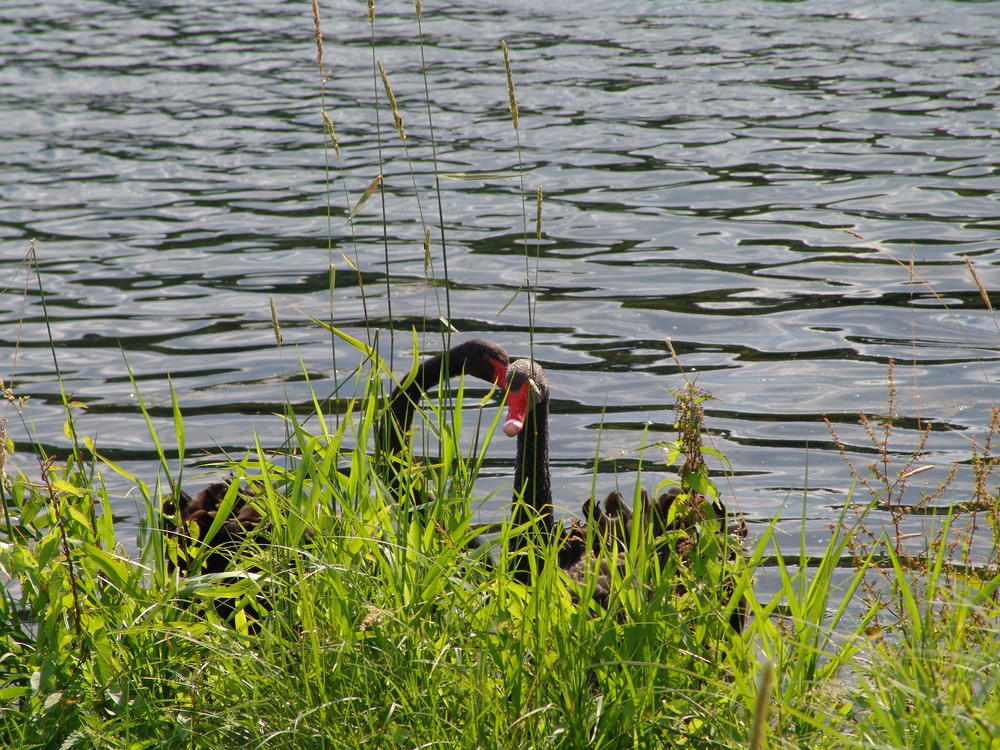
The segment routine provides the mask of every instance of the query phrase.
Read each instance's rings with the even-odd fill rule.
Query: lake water
[[[672,438],[672,395],[683,381],[664,341],[672,340],[684,369],[718,397],[707,411],[711,439],[733,464],[725,498],[759,530],[780,512],[779,531],[796,550],[804,512],[807,547],[820,552],[853,481],[822,419],[829,417],[860,467],[875,457],[857,414],[886,412],[888,362],[895,359],[899,418],[894,471],[923,423],[934,428],[910,497],[932,488],[984,433],[994,401],[999,329],[966,268],[969,257],[988,291],[1000,290],[1000,114],[1000,4],[970,2],[653,2],[424,2],[420,38],[413,3],[379,2],[373,28],[364,2],[321,2],[325,85],[317,67],[310,2],[272,0],[54,0],[44,4],[7,0],[0,14],[0,309],[4,325],[1,379],[29,400],[22,421],[9,403],[0,412],[19,447],[17,465],[33,473],[27,431],[49,452],[65,453],[51,336],[66,391],[89,407],[78,424],[109,455],[151,484],[159,471],[125,360],[167,443],[172,435],[168,373],[184,410],[188,456],[244,454],[256,435],[271,449],[284,441],[283,403],[310,412],[302,362],[321,397],[348,378],[358,358],[305,317],[331,317],[330,266],[336,267],[332,320],[359,339],[377,327],[382,349],[401,370],[409,364],[412,326],[428,349],[440,348],[441,316],[465,336],[488,335],[517,356],[533,354],[548,370],[553,389],[553,471],[558,497],[573,512],[589,490],[600,425],[601,491],[631,484],[642,439]],[[485,518],[501,518],[512,472],[513,442],[495,437],[481,482]],[[373,66],[377,57],[389,75],[408,136],[404,150]],[[139,520],[134,493],[128,483],[105,471],[126,527]],[[500,40],[509,46],[520,111],[517,132],[511,122]],[[444,181],[435,196],[429,112],[440,173],[524,173]],[[968,498],[973,483],[967,462],[941,502]],[[342,160],[324,147],[321,109],[335,121]],[[386,186],[348,223],[348,212],[380,172]],[[33,240],[46,307],[24,263]],[[542,243],[534,243],[535,194],[544,190]],[[432,231],[432,283],[424,277],[424,226]],[[284,347],[274,344],[269,297],[282,324]],[[649,454],[646,469],[657,479],[669,476]]]

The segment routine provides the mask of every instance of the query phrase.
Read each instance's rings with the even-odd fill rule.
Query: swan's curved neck
[[[549,465],[549,403],[547,398],[528,411],[523,429],[518,434],[514,486],[515,500],[513,518],[516,525],[538,519],[542,530],[548,533],[554,528],[551,480]],[[524,501],[518,503],[518,497]]]
[[[428,389],[438,385],[444,379],[450,379],[452,373],[442,373],[444,354],[438,354],[427,359],[420,364],[412,381],[404,388],[398,387],[390,394],[388,410],[378,427],[377,436],[380,450],[391,455],[397,453],[402,449],[405,436],[411,427],[417,406]],[[448,363],[450,369],[454,369],[459,364],[451,357]]]

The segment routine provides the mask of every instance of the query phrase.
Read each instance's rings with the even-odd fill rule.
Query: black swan
[[[227,569],[231,554],[253,532],[262,524],[263,517],[249,502],[249,496],[242,486],[237,488],[237,494],[229,513],[212,538],[206,542],[212,526],[216,519],[231,485],[229,481],[221,480],[211,483],[192,497],[178,488],[178,508],[168,499],[163,505],[163,514],[166,520],[165,532],[177,540],[177,550],[173,553],[168,549],[167,568],[172,572],[175,568],[183,574],[188,574],[191,553],[185,550],[190,544],[207,543],[211,549],[198,570],[202,573],[221,573]]]
[[[504,388],[509,359],[503,347],[492,341],[484,339],[471,339],[439,354],[426,358],[418,367],[411,381],[394,389],[389,397],[385,413],[376,430],[376,461],[389,479],[391,485],[398,491],[398,484],[388,463],[403,449],[419,403],[428,390],[459,375],[466,374]],[[252,488],[239,487],[229,514],[211,539],[207,537],[229,490],[230,482],[221,480],[212,483],[192,497],[178,489],[176,509],[172,501],[164,502],[163,513],[167,520],[166,531],[177,539],[180,549],[174,554],[168,554],[168,568],[188,572],[188,555],[183,548],[191,544],[208,544],[212,549],[199,568],[201,573],[220,573],[227,569],[232,554],[250,534],[263,530],[264,517],[251,504],[253,493]]]
[[[534,523],[545,542],[555,533],[548,448],[549,386],[544,370],[532,361],[521,359],[512,363],[506,373],[508,414],[503,426],[504,435],[517,438],[512,523],[516,526]],[[510,541],[510,552],[516,555],[513,561],[515,578],[523,583],[530,582],[530,562],[525,554],[517,554],[530,544],[527,535],[518,532]]]
[[[528,360],[517,360],[507,369],[508,415],[502,427],[508,437],[518,437],[515,467],[513,524],[518,525],[535,523],[542,541],[559,537],[558,564],[574,581],[581,582],[589,568],[598,570],[593,599],[598,605],[606,606],[610,595],[610,566],[628,547],[635,515],[619,493],[611,492],[602,504],[587,501],[583,507],[585,517],[592,519],[595,527],[592,533],[575,521],[565,533],[554,522],[551,481],[548,457],[548,424],[550,391],[547,377],[541,366]],[[742,541],[731,545],[739,549],[746,534],[745,522],[728,515],[724,505],[676,486],[663,493],[652,504],[645,489],[641,489],[642,517],[645,526],[651,525],[653,538],[661,538],[672,532],[693,529],[695,524],[713,514],[728,534]],[[530,582],[531,562],[522,552],[530,543],[529,537],[520,532],[510,541],[510,552],[516,554],[513,564],[515,579],[525,583]],[[691,543],[682,539],[675,544],[659,544],[656,548],[662,566],[670,555],[685,555]],[[740,632],[745,621],[745,612],[739,607],[730,620],[734,628]],[[679,501],[684,501],[684,513],[673,507]]]
[[[425,394],[432,388],[459,375],[466,374],[496,385],[502,390],[506,387],[506,380],[509,358],[503,347],[492,341],[484,339],[473,339],[457,345],[445,352],[428,357],[420,364],[412,380],[404,387],[402,383],[390,393],[385,417],[380,421],[376,434],[376,457],[381,462],[402,450],[411,427],[417,407]]]

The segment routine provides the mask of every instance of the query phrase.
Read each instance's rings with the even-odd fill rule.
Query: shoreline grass
[[[160,531],[158,494],[144,487],[150,513],[138,560],[125,555],[97,468],[116,468],[85,435],[64,462],[48,460],[39,484],[9,465],[3,489],[5,512],[0,553],[3,658],[0,662],[0,740],[15,747],[420,747],[778,747],[799,748],[964,746],[989,748],[1000,723],[996,692],[998,575],[954,564],[955,546],[934,544],[919,569],[896,549],[890,529],[878,545],[858,546],[872,534],[863,521],[881,497],[849,498],[820,560],[780,547],[772,525],[754,540],[748,560],[735,574],[735,597],[722,596],[705,571],[652,571],[641,538],[632,541],[623,576],[642,585],[621,585],[606,612],[573,604],[556,565],[549,565],[530,588],[516,582],[504,564],[509,522],[483,547],[472,549],[476,466],[498,420],[456,392],[457,415],[481,411],[484,440],[479,454],[462,455],[451,411],[431,405],[421,416],[445,446],[437,460],[413,465],[407,474],[440,492],[428,515],[417,517],[391,501],[366,449],[377,412],[383,370],[373,358],[364,398],[350,402],[334,430],[320,417],[313,432],[292,423],[296,446],[291,455],[268,461],[263,450],[233,465],[234,478],[254,483],[257,505],[274,522],[267,537],[247,542],[232,573],[181,578],[165,570],[172,539]],[[753,577],[771,563],[777,566],[780,590],[763,602],[754,595]],[[728,609],[744,595],[752,617],[741,635],[728,627]],[[843,560],[852,561],[853,572],[838,586]],[[498,564],[483,565],[489,551]]]

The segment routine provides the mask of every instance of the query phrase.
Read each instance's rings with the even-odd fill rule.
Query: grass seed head
[[[323,69],[323,39],[321,30],[319,10],[318,0],[312,0],[312,7],[314,26],[314,31],[317,50],[317,63],[320,74],[322,75]]]
[[[506,42],[504,39],[501,44],[504,59],[508,90],[509,102],[509,106],[514,128],[518,129],[519,112],[511,67],[509,54]]]

